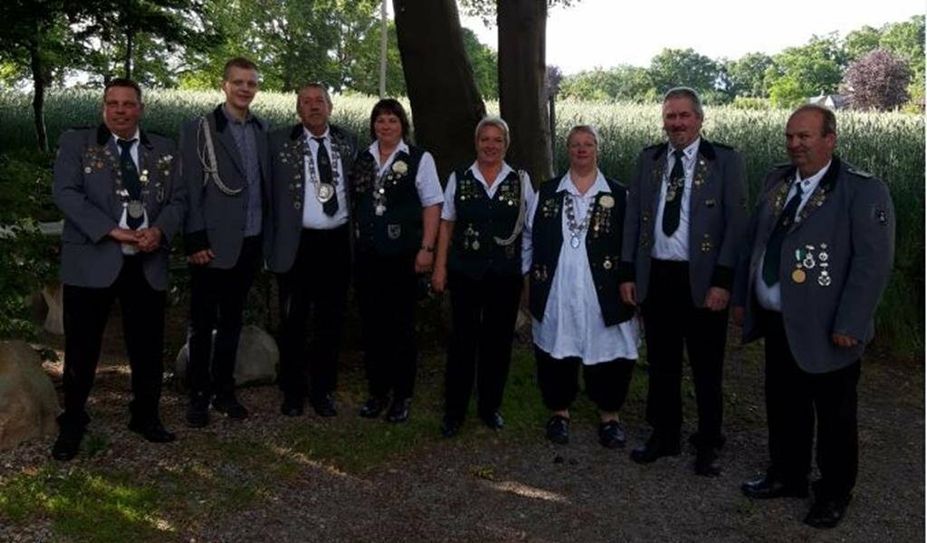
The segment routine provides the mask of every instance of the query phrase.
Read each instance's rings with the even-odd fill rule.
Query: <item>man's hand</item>
[[[623,303],[634,306],[637,306],[636,293],[636,282],[626,282],[620,284],[619,289],[621,300]]]
[[[136,245],[139,242],[137,232],[133,230],[116,227],[109,231],[108,235],[115,240],[121,243]]]
[[[706,295],[704,306],[712,311],[723,311],[727,306],[730,299],[730,293],[728,290],[718,287],[710,287]]]
[[[734,324],[739,327],[743,326],[745,315],[745,308],[741,306],[734,306],[732,309],[732,316]]]
[[[152,228],[146,228],[137,231],[138,243],[139,249],[144,252],[152,252],[159,249],[162,237],[162,233],[159,227],[154,227]]]
[[[834,333],[832,335],[832,342],[839,347],[848,348],[856,346],[859,342],[857,339],[847,335]]]
[[[189,262],[195,265],[207,265],[215,257],[213,252],[209,249],[205,249],[200,251],[199,251],[192,254],[187,257],[188,261]]]
[[[440,266],[436,266],[432,274],[431,283],[432,291],[437,294],[443,293],[446,287],[447,279],[447,272],[446,267]]]
[[[434,253],[421,248],[416,255],[415,264],[415,273],[425,273],[431,271],[434,258]]]

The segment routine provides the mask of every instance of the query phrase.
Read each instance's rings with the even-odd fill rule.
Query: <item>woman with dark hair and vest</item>
[[[633,307],[621,303],[617,270],[621,252],[622,229],[626,200],[626,189],[615,181],[606,179],[597,166],[598,136],[593,126],[581,125],[571,129],[567,138],[570,169],[566,174],[542,184],[525,226],[523,248],[523,270],[529,274],[529,299],[539,383],[544,404],[553,413],[546,426],[547,439],[563,445],[569,441],[570,407],[578,391],[578,370],[582,365],[586,392],[598,408],[600,416],[598,435],[600,443],[607,448],[622,448],[627,440],[617,415],[626,397],[637,353],[639,331]]]
[[[502,429],[504,421],[499,411],[510,364],[513,334],[522,288],[521,256],[522,232],[526,211],[536,198],[530,179],[524,171],[513,169],[504,159],[510,141],[508,124],[499,117],[486,117],[479,122],[475,131],[476,161],[470,166],[452,173],[445,188],[432,288],[437,293],[450,289],[452,313],[452,330],[448,350],[445,381],[445,412],[441,430],[444,437],[453,437],[459,432],[466,413],[475,377],[476,383],[478,416],[490,429]]]
[[[370,134],[373,141],[367,151],[360,153],[351,172],[353,214],[355,238],[356,289],[360,308],[365,367],[367,372],[369,397],[360,410],[361,417],[377,418],[388,405],[387,421],[399,423],[408,419],[415,378],[417,353],[414,332],[414,318],[417,295],[417,274],[431,272],[443,196],[433,157],[426,151],[409,143],[410,125],[404,107],[394,99],[381,99],[373,108],[370,119]]]

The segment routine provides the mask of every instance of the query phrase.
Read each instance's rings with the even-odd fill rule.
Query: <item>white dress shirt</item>
[[[780,281],[771,286],[765,284],[762,271],[765,261],[765,248],[764,253],[760,260],[755,279],[755,290],[758,302],[764,308],[771,311],[781,312],[781,294]],[[796,222],[801,221],[798,216],[816,189],[831,163],[830,160],[824,167],[809,178],[801,179],[800,174],[796,168],[794,180],[790,187],[785,200],[785,206],[796,192],[796,184],[800,184],[802,189],[801,201],[796,211]]]
[[[468,170],[472,172],[473,176],[482,186],[489,200],[493,198],[502,182],[513,170],[508,164],[504,162],[500,171],[491,185],[486,182],[475,161]],[[444,203],[441,215],[442,220],[452,222],[457,220],[455,200],[457,180],[456,172],[452,172],[449,177],[444,192]],[[524,198],[525,210],[530,209],[537,196],[526,171],[521,181],[521,188]]]
[[[321,181],[321,174],[317,161],[319,142],[312,138],[318,137],[311,133],[308,129],[304,128],[304,132],[307,139],[310,152],[308,156],[304,156],[304,177],[306,181],[304,185],[305,190],[303,202],[302,221],[303,227],[322,230],[334,229],[346,223],[348,219],[348,206],[345,189],[344,160],[339,157],[339,163],[332,173],[336,196],[339,206],[334,215],[330,216],[323,211],[323,203],[318,200],[316,183]],[[330,160],[334,166],[335,157],[332,150],[330,131],[327,127],[325,133],[321,136]],[[315,180],[310,174],[310,160],[316,173]]]
[[[139,166],[138,150],[140,137],[140,132],[137,128],[134,136],[128,140],[135,139],[130,149],[130,154],[140,177],[142,173]],[[139,252],[137,246],[133,244],[121,243],[121,252],[125,255],[134,255]],[[119,227],[125,229],[129,229],[127,222],[127,206],[124,206],[119,220]],[[147,214],[147,210],[143,207],[143,212],[142,223],[138,226],[137,230],[143,229],[149,226]],[[118,142],[123,139],[113,134],[113,140],[115,143],[117,151],[117,160],[121,160],[121,148]],[[128,197],[126,202],[132,198]]]
[[[425,151],[421,159],[416,173],[415,182],[416,189],[423,208],[442,203],[444,198],[434,160],[431,154]],[[387,167],[391,167],[397,153],[401,151],[409,153],[409,146],[401,140],[385,162],[381,163],[378,140],[374,140],[367,150],[373,157],[378,167],[378,175],[382,176]]]
[[[620,358],[638,359],[639,328],[636,317],[614,326],[605,326],[585,247],[585,238],[589,228],[581,233],[579,249],[571,247],[567,216],[565,210],[561,212],[563,242],[542,322],[532,317],[533,342],[541,349],[555,358],[580,357],[584,365],[592,365]],[[595,182],[583,196],[577,190],[568,173],[561,179],[557,189],[568,191],[564,198],[573,198],[576,222],[581,223],[589,212],[597,194],[611,191],[603,175],[599,171]],[[535,199],[528,213],[523,238],[523,271],[530,270],[532,250],[531,233],[539,199]]]
[[[662,260],[689,261],[689,212],[692,182],[697,161],[700,138],[696,140],[684,149],[683,166],[685,177],[684,188],[682,192],[680,206],[680,219],[678,227],[672,236],[667,237],[663,231],[663,215],[668,181],[675,163],[674,149],[672,145],[668,145],[664,175],[662,182],[657,211],[654,223],[654,242],[651,252],[651,257]]]

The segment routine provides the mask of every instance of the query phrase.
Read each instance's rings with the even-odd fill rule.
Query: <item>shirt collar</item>
[[[597,175],[595,181],[588,191],[583,195],[581,195],[571,179],[569,171],[561,178],[557,191],[565,191],[574,196],[585,197],[595,196],[597,194],[603,192],[610,193],[611,191],[601,171],[597,169]]]
[[[379,142],[375,139],[371,144],[367,150],[379,161]],[[402,140],[400,140],[396,148],[390,156],[392,157],[396,154],[401,151],[408,153],[409,149],[408,145]]]
[[[242,120],[240,120],[230,113],[227,108],[227,104],[222,104],[221,110],[223,114],[226,118],[230,124],[236,124],[240,125],[245,124],[252,122],[254,118],[250,111],[247,112],[245,118]]]
[[[496,179],[500,181],[506,179],[510,172],[514,171],[513,168],[504,161],[502,163],[502,167]],[[474,161],[469,169],[473,174],[476,179],[481,181],[485,184],[488,184],[479,169],[477,161]]]
[[[696,155],[698,151],[700,144],[700,136],[682,150],[684,155],[684,160],[689,161],[693,159]],[[673,156],[675,149],[672,145],[667,145],[667,159]]]
[[[312,133],[304,125],[303,130],[307,139],[320,138],[326,139],[330,139],[330,128],[327,124],[325,131],[321,136],[317,136]]]
[[[133,136],[127,139],[122,138],[113,133],[112,132],[112,137],[117,146],[119,141],[130,141],[134,139],[133,146],[138,144],[140,139],[140,129],[137,127]]]
[[[798,168],[796,168],[794,181],[801,183],[803,192],[807,192],[808,189],[816,186],[823,177],[831,165],[832,161],[829,161],[824,167],[808,178],[802,179]]]

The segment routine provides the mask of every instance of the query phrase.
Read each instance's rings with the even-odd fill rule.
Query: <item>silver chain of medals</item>
[[[340,161],[340,155],[336,146],[333,142],[331,146],[330,161],[332,172],[333,184],[322,183],[316,169],[315,158],[311,156],[311,148],[309,144],[309,138],[305,139],[305,152],[307,159],[309,171],[310,181],[316,188],[316,195],[317,199],[320,203],[324,203],[331,199],[335,194],[335,187],[341,179],[339,167]],[[324,142],[318,142],[318,145],[324,145]]]
[[[132,160],[132,167],[136,169],[138,174],[140,187],[139,199],[131,199],[128,190],[123,186],[121,167],[117,167],[113,170],[116,172],[116,193],[122,201],[123,208],[126,209],[127,215],[133,219],[139,219],[144,216],[145,208],[145,204],[149,191],[149,183],[148,170],[146,169],[139,171]]]
[[[386,208],[385,181],[392,171],[392,163],[390,163],[384,171],[376,176],[374,182],[373,189],[374,211],[377,216],[381,216],[386,212]]]
[[[583,232],[589,228],[591,214],[588,209],[586,214],[583,220],[579,222],[576,221],[575,212],[574,196],[567,193],[564,203],[564,207],[567,220],[567,226],[570,232],[570,246],[575,249],[581,247],[581,242],[580,238]]]

